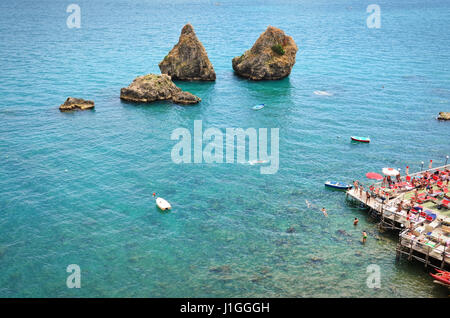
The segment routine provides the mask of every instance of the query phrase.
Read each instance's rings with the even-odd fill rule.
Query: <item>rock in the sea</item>
[[[269,26],[264,33],[261,34],[251,49],[245,52],[242,56],[233,58],[232,63],[233,68],[236,74],[242,77],[248,78],[252,80],[277,80],[286,77],[290,74],[295,63],[295,59],[298,48],[292,37],[288,36],[281,30],[275,27]]]
[[[191,104],[195,104],[201,101],[202,100],[198,97],[194,95],[189,92],[184,91],[180,91],[182,92],[176,94],[172,97],[172,101],[175,103],[180,104],[184,104],[186,105]]]
[[[230,273],[231,271],[231,267],[228,265],[223,265],[221,266],[212,267],[208,270],[211,272],[218,273]]]
[[[216,79],[216,75],[213,66],[210,61],[204,47],[197,37],[191,24],[186,24],[183,28],[178,42],[169,53],[159,64],[159,66],[161,73],[170,75],[173,80],[190,80],[213,81]]]
[[[290,227],[285,231],[288,233],[295,233],[296,231],[296,229],[292,226]]]
[[[439,120],[450,120],[450,112],[440,112],[438,117],[436,118]]]
[[[62,104],[59,106],[60,111],[84,110],[93,109],[95,104],[94,103],[94,102],[90,100],[86,100],[79,98],[68,97],[66,101]]]
[[[201,101],[200,98],[188,92],[183,91],[173,83],[170,76],[165,74],[158,75],[156,74],[148,74],[148,75],[137,77],[133,81],[127,88],[122,88],[121,90],[120,99],[128,101],[142,103],[148,103],[161,100],[170,100],[176,103],[183,104],[195,104]]]
[[[340,229],[336,231],[336,233],[342,236],[346,236],[351,237],[352,235],[345,231],[346,230]]]

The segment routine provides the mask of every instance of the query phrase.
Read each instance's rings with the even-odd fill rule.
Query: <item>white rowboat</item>
[[[171,208],[171,204],[164,199],[159,197],[157,198],[156,199],[156,203],[159,208],[164,211],[165,210],[170,210]]]

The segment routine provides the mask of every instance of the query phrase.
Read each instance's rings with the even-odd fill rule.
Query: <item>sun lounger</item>
[[[440,206],[445,208],[448,209],[450,208],[449,205],[450,205],[450,201],[445,199],[444,199],[440,202]]]
[[[423,203],[431,201],[435,201],[437,199],[431,196],[428,196],[424,198],[419,198],[417,201],[417,203],[423,204]]]
[[[450,226],[447,226],[443,225],[442,227],[442,231],[446,233],[450,234]]]

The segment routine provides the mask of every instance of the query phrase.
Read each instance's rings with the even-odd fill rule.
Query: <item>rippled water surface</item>
[[[380,234],[365,212],[347,204],[343,193],[324,189],[323,182],[330,179],[350,182],[385,166],[420,168],[420,161],[434,159],[435,164],[443,163],[450,152],[450,124],[434,120],[439,111],[450,111],[449,42],[450,2],[442,0],[380,1],[382,24],[380,30],[366,27],[368,1],[205,1],[77,1],[81,8],[82,29],[66,28],[68,1],[21,1],[5,0],[0,2],[0,190],[0,297],[225,297],[232,296],[255,297],[443,297],[448,291],[434,285],[420,264],[395,263],[396,235]],[[169,136],[178,126],[193,130],[193,121],[202,119],[204,128],[251,127],[280,127],[280,169],[275,175],[260,175],[258,165],[220,164],[173,164],[170,155],[175,142]],[[176,83],[204,99],[197,107],[181,107],[165,102],[137,106],[119,101],[120,88],[128,85],[136,76],[159,71],[158,64],[176,42],[183,24],[192,23],[217,72],[216,83]],[[233,76],[231,59],[247,50],[268,25],[277,26],[293,37],[300,48],[290,78],[271,82],[250,82]],[[60,114],[58,107],[69,95],[95,100],[95,111]],[[82,272],[82,289],[68,289],[65,284],[68,264],[79,264]],[[381,289],[366,288],[366,266],[373,263],[381,267]],[[171,213],[159,213],[151,196],[155,191],[174,205]],[[371,136],[372,144],[350,144],[349,135]],[[361,230],[369,232],[368,244],[360,245]],[[325,205],[330,215],[326,219],[318,209]],[[332,97],[313,94],[317,90],[331,92]],[[251,107],[264,102],[265,108],[255,112]],[[357,229],[352,226],[353,217],[361,218]],[[305,199],[317,207],[308,210]],[[294,226],[295,234],[285,231]]]

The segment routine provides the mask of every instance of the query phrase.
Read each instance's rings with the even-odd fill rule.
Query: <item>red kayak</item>
[[[436,269],[437,272],[440,273],[444,274],[444,276],[450,276],[450,272],[444,271],[445,270]]]
[[[435,274],[431,273],[430,274],[433,278],[442,283],[448,286],[450,286],[450,272],[442,271],[443,270],[438,270],[438,273]]]

